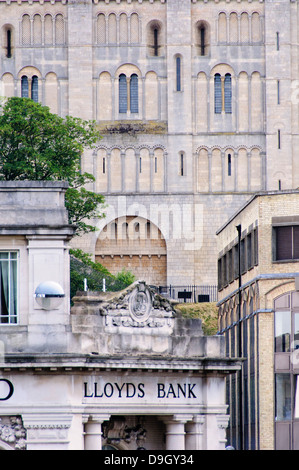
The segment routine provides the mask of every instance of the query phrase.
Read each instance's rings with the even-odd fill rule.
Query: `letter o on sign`
[[[4,401],[10,399],[14,392],[14,388],[13,385],[9,380],[5,379],[0,379],[0,401]],[[1,382],[5,382],[3,383],[7,385],[3,387],[1,386]],[[4,389],[3,391],[1,390]],[[3,394],[4,396],[1,395]]]

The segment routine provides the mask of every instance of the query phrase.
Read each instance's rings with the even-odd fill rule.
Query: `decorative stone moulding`
[[[0,0],[0,3],[4,3],[4,2],[8,5],[10,5],[12,3],[18,3],[18,5],[23,5],[21,4],[27,3],[30,5],[35,4],[33,3],[38,3],[42,5],[45,4],[45,3],[54,5],[59,2],[63,4],[67,4],[68,2],[68,0]]]
[[[133,0],[93,0],[94,5],[95,4],[104,3],[108,4],[113,1],[113,3],[116,2],[116,4],[120,4],[125,2],[129,4],[133,3]],[[160,1],[160,3],[166,3],[166,0],[147,0],[148,1],[152,4],[158,1]],[[138,0],[138,3],[143,3],[143,0]]]
[[[18,416],[0,416],[0,450],[1,448],[1,442],[3,447],[7,448],[7,447],[2,444],[6,444],[12,449],[19,450],[26,450],[26,431],[23,426],[22,418]]]

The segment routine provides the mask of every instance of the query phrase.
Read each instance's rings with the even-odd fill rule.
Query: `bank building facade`
[[[121,292],[77,292],[70,310],[69,281],[69,243],[74,229],[68,225],[64,199],[65,186],[58,182],[2,182],[0,186],[1,200],[0,208],[1,228],[0,238],[1,300],[0,329],[0,449],[37,450],[138,450],[175,450],[224,449],[226,445],[225,432],[229,418],[225,401],[225,377],[239,370],[240,362],[225,357],[224,336],[203,336],[200,320],[185,319],[176,314],[173,302],[157,294],[144,281],[137,281]]]

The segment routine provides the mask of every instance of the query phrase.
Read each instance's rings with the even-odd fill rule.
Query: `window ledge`
[[[278,264],[295,263],[299,263],[299,259],[287,259],[285,260],[272,260],[272,264]]]

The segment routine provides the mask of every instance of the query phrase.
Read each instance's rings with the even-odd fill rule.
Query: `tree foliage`
[[[92,258],[90,254],[86,253],[79,249],[71,249],[70,252],[71,257],[70,262],[70,282],[71,300],[76,294],[76,292],[84,290],[84,280],[86,280],[88,290],[95,291],[103,291],[103,279],[105,279],[106,290],[112,292],[123,290],[128,286],[135,281],[135,277],[131,272],[123,270],[116,275],[112,275],[106,268],[96,261],[92,261]]]
[[[94,177],[87,173],[81,174],[81,156],[85,148],[93,148],[100,137],[94,121],[85,121],[81,119],[68,116],[64,118],[50,112],[49,108],[35,102],[31,99],[12,97],[2,102],[0,112],[0,180],[60,180],[69,182],[69,188],[66,193],[66,206],[69,212],[69,222],[78,226],[76,234],[96,230],[93,226],[87,224],[84,220],[101,216],[97,209],[105,202],[103,196],[87,190],[84,186],[88,183],[94,181]]]

